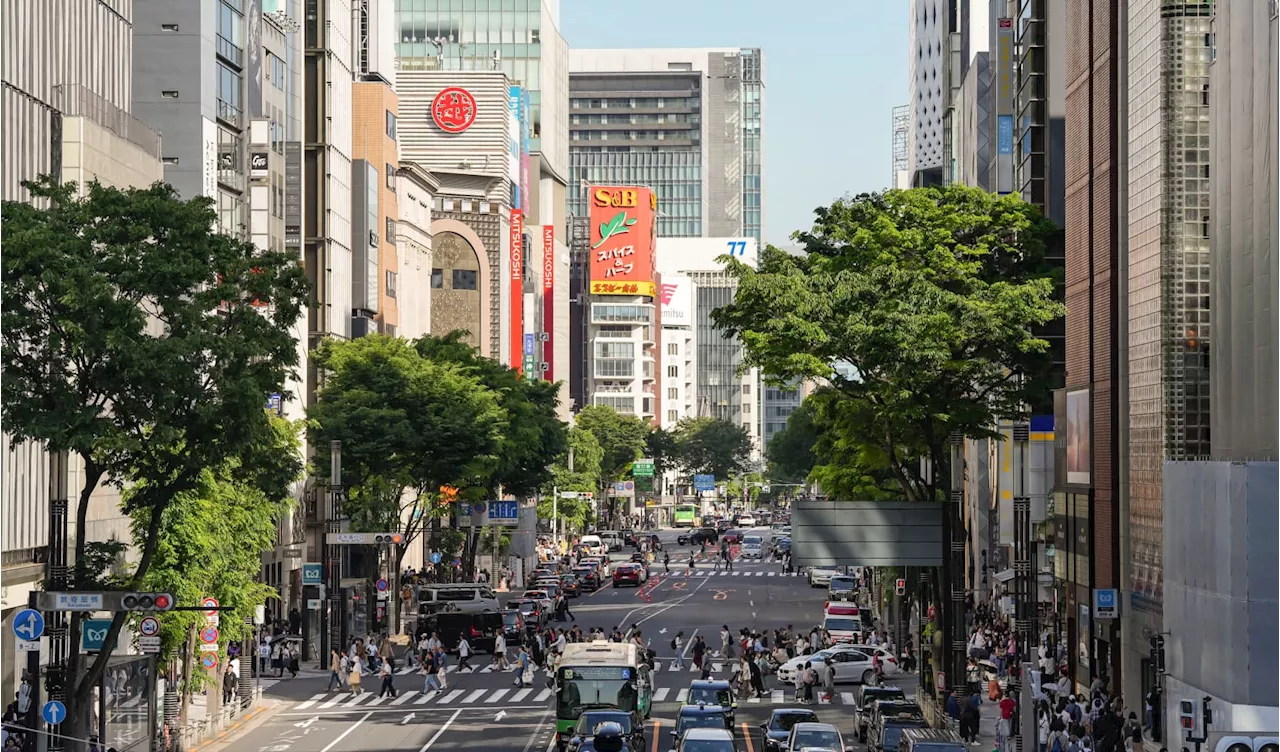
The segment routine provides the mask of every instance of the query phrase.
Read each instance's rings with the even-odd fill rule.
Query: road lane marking
[[[662,687],[656,689],[651,700],[654,702],[663,702],[670,691],[670,687]]]
[[[356,721],[341,734],[320,751],[323,752],[329,752],[335,747],[346,737],[350,734],[360,725],[373,714],[370,712],[365,714],[362,718]]]
[[[740,725],[745,743],[747,752],[755,752],[750,728],[748,724],[744,722]]]
[[[422,705],[426,704],[442,693],[440,690],[432,690],[425,693],[415,701],[414,705]]]
[[[687,698],[689,692],[688,688],[679,690],[676,697],[676,702],[683,704]]]
[[[654,721],[653,725],[652,744],[651,742],[650,752],[658,752],[659,748],[660,730],[662,725],[661,721]]]
[[[783,703],[785,700],[784,691],[780,689],[775,689],[770,692],[770,703]]]
[[[294,709],[300,710],[308,708],[315,704],[319,701],[324,699],[327,695],[325,693],[321,693],[312,696],[310,699],[298,704]]]
[[[426,752],[436,741],[452,724],[463,711],[459,708],[435,733],[419,750],[419,752]]]
[[[763,576],[765,574],[764,571],[757,571],[756,574],[757,577]]]
[[[746,701],[751,704],[758,704],[761,702],[761,698],[757,695],[750,698]]]
[[[346,703],[344,703],[344,707],[352,707],[361,703],[368,697],[373,696],[369,693],[361,693],[354,696]]]
[[[534,699],[535,702],[543,702],[551,696],[552,692],[551,688],[546,688],[541,691]]]
[[[505,688],[496,690],[484,700],[487,703],[495,703],[502,699],[510,690]]]
[[[437,704],[447,704],[461,696],[464,692],[464,690],[457,689],[451,691],[437,702]]]
[[[418,694],[417,690],[408,690],[399,694],[399,696],[392,700],[393,701],[389,704],[394,706],[403,704],[413,697]]]
[[[370,702],[365,707],[370,707],[382,704],[387,698],[385,695],[381,695],[372,698]]]
[[[473,703],[480,697],[491,690],[486,689],[476,689],[462,701],[467,704]]]
[[[531,693],[533,688],[529,687],[530,688],[524,688],[517,691],[510,697],[509,702],[514,703],[523,700],[527,695]]]
[[[848,705],[855,705],[855,700],[853,692],[842,692],[840,695],[842,702]]]
[[[331,699],[319,706],[322,709],[330,708],[337,704],[342,700],[351,696],[341,694]]]

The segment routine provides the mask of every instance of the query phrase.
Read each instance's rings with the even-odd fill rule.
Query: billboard
[[[758,265],[758,244],[754,238],[728,237],[663,238],[658,239],[655,252],[655,266],[662,274],[715,270],[725,268],[721,258],[727,256],[750,266]]]
[[[619,295],[657,297],[654,276],[654,252],[656,237],[656,195],[648,188],[633,186],[592,186],[589,195],[590,240],[591,246],[590,281],[592,295]]]
[[[518,370],[522,369],[523,357],[523,239],[523,213],[520,209],[512,208],[510,218],[509,263],[510,267],[510,357],[509,366]]]
[[[546,365],[543,377],[548,381],[554,381],[554,327],[555,279],[555,238],[554,225],[543,225],[542,230],[543,262],[542,285],[543,311],[543,361]]]
[[[1066,458],[1066,480],[1068,484],[1086,486],[1090,485],[1091,461],[1090,394],[1088,389],[1067,391],[1065,408]]]
[[[660,290],[662,321],[663,326],[680,327],[692,327],[694,320],[694,284],[690,277],[676,274],[663,274]]]

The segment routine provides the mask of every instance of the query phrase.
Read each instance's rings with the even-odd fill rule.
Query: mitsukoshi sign
[[[649,188],[628,186],[595,186],[590,189],[589,211],[591,252],[590,275],[590,295],[619,295],[656,297],[654,250],[656,239],[656,215],[657,197]]]

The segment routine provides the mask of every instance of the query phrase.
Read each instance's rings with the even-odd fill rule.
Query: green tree
[[[818,460],[814,450],[819,434],[814,421],[814,407],[810,397],[789,415],[784,429],[775,433],[766,448],[766,456],[769,478],[774,481],[792,484],[805,483]]]
[[[674,434],[670,431],[658,427],[651,430],[647,436],[645,454],[654,461],[655,484],[654,491],[660,495],[663,491],[663,477],[667,471],[675,468],[678,463],[678,452],[676,440]]]
[[[568,429],[566,446],[574,452],[573,471],[568,468],[568,451],[558,457],[553,466],[552,480],[543,489],[544,494],[550,494],[553,490],[577,492],[595,492],[599,489],[600,467],[604,452],[594,435],[581,427],[573,426]],[[550,519],[554,516],[553,511],[558,512],[565,526],[564,530],[584,530],[589,521],[590,503],[584,499],[560,499],[558,505],[554,505],[550,496],[544,496],[538,507],[539,519]]]
[[[551,477],[553,461],[567,451],[567,427],[557,414],[560,384],[521,376],[519,372],[481,355],[463,340],[466,332],[456,331],[441,337],[426,336],[416,341],[415,348],[428,361],[454,365],[495,393],[505,424],[491,461],[467,476],[466,485],[482,494],[482,499],[495,499],[502,495],[523,499],[535,496]],[[471,544],[464,556],[464,572],[473,570],[478,536],[472,536]]]
[[[938,499],[947,475],[946,441],[953,432],[986,437],[999,419],[1020,418],[1047,392],[1048,343],[1032,331],[1062,316],[1065,308],[1054,300],[1055,282],[1044,259],[1045,244],[1056,230],[1035,208],[1013,196],[1000,197],[958,184],[939,189],[893,190],[841,200],[817,211],[813,230],[795,235],[806,254],[797,257],[772,247],[763,252],[758,269],[726,257],[729,273],[739,282],[734,301],[712,314],[718,326],[743,340],[747,363],[779,378],[825,378],[861,419],[843,421],[844,440],[881,455],[907,499]],[[844,360],[857,370],[857,378],[843,378],[830,365]],[[921,474],[919,458],[928,458],[937,472]]]
[[[208,595],[217,598],[221,607],[219,626],[219,648],[223,658],[207,683],[219,688],[227,670],[226,647],[230,641],[246,641],[252,634],[247,622],[254,616],[257,607],[276,595],[273,589],[260,581],[261,554],[275,545],[278,520],[292,508],[293,497],[270,497],[239,474],[239,463],[232,459],[221,468],[204,470],[195,488],[176,496],[164,511],[162,525],[165,534],[157,544],[152,564],[142,581],[145,590],[171,592],[180,603],[195,604]],[[185,720],[193,690],[206,678],[203,670],[193,671],[199,657],[197,635],[205,620],[200,611],[174,611],[161,618],[159,666],[169,666],[169,676],[181,675],[182,714]],[[300,457],[299,424],[273,418],[273,441],[265,450]],[[136,511],[132,519],[134,542],[141,544],[149,520],[146,510]],[[221,700],[221,692],[209,692],[210,713],[216,713]],[[134,486],[125,492],[126,497],[139,492],[143,486]],[[252,649],[247,647],[244,660],[254,661]]]
[[[750,436],[746,429],[728,422],[709,417],[683,419],[674,427],[675,454],[686,478],[696,474],[712,474],[718,479],[726,479],[744,472],[748,469],[752,444]]]
[[[879,447],[860,440],[860,427],[874,419],[867,403],[848,399],[837,389],[822,387],[806,399],[810,422],[818,434],[812,449],[815,460],[810,476],[829,497],[866,501],[903,499],[903,493],[889,465],[886,453]]]
[[[400,531],[404,541],[395,545],[388,566],[391,572],[399,573],[407,549],[416,542],[433,516],[448,512],[439,503],[442,486],[464,486],[470,479],[488,474],[496,466],[509,424],[498,395],[463,365],[424,358],[412,343],[395,337],[371,336],[343,341],[326,341],[314,354],[315,363],[327,375],[309,415],[318,472],[328,472],[330,441],[342,441],[342,482],[348,492],[343,509],[355,532]],[[363,575],[373,580],[380,574],[374,557]],[[392,599],[391,624],[396,624],[396,599]]]
[[[140,587],[152,564],[169,502],[198,487],[207,469],[238,461],[241,473],[271,498],[282,498],[298,470],[298,458],[259,451],[271,443],[272,430],[264,405],[268,394],[281,392],[298,364],[297,342],[291,334],[309,294],[305,275],[294,253],[257,250],[251,243],[217,232],[212,200],[203,196],[184,202],[170,186],[121,190],[90,182],[80,196],[75,184],[60,185],[51,176],[26,185],[35,203],[3,202],[5,239],[0,317],[4,374],[0,395],[6,429],[16,440],[42,441],[49,451],[78,457],[83,467],[76,490],[72,569],[67,587],[82,589],[97,582],[85,534],[89,497],[101,483],[139,487],[122,504],[125,514],[145,517],[138,564],[123,587]],[[73,649],[68,659],[68,721],[63,731],[74,737],[87,737],[91,693],[101,679],[112,650],[84,659]],[[114,644],[126,617],[117,613],[105,643]],[[81,617],[70,620],[69,645],[80,643]]]
[[[650,426],[637,416],[620,414],[611,407],[600,405],[590,405],[583,408],[576,416],[576,425],[592,434],[603,449],[603,457],[600,464],[599,486],[596,490],[598,500],[602,505],[609,497],[605,490],[621,478],[635,460],[640,458],[646,446],[646,438],[650,430]],[[610,501],[610,519],[616,519],[615,502]]]

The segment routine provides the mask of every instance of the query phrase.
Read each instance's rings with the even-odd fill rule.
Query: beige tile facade
[[[395,173],[399,163],[397,131],[392,118],[398,118],[398,98],[391,86],[383,81],[366,81],[353,84],[353,160],[366,160],[377,168],[380,177],[378,234],[382,239],[379,245],[378,321],[380,332],[394,334],[399,328],[398,288],[400,272],[394,228],[399,212]]]

